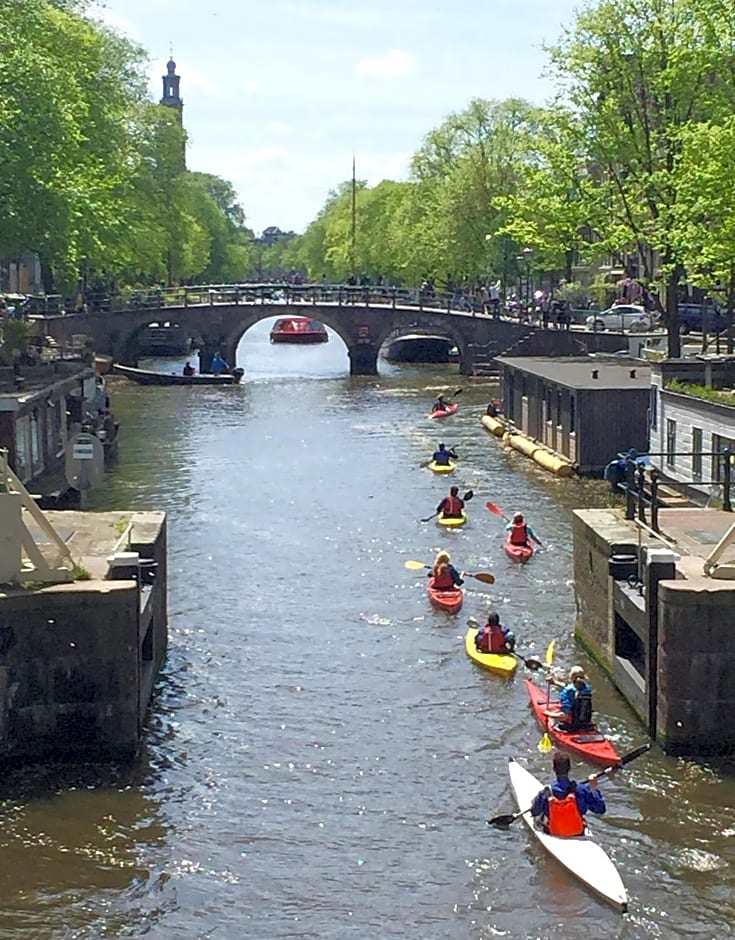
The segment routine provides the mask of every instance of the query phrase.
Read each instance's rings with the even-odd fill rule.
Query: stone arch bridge
[[[471,376],[477,362],[487,363],[534,330],[531,326],[473,311],[453,309],[446,297],[425,298],[421,293],[382,288],[329,288],[319,287],[281,288],[270,285],[173,289],[144,297],[108,298],[99,309],[46,318],[45,331],[63,346],[70,343],[74,334],[89,335],[97,352],[107,354],[122,364],[137,365],[141,333],[151,323],[176,323],[199,341],[201,363],[207,369],[212,356],[218,349],[231,365],[235,364],[237,345],[248,328],[268,317],[310,316],[336,331],[347,347],[352,375],[376,375],[379,351],[386,338],[419,329],[446,335],[458,346],[460,373]]]

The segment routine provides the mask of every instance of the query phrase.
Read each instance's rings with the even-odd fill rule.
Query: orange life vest
[[[510,531],[509,538],[510,543],[516,545],[526,545],[528,541],[527,527],[526,527],[525,523],[519,524],[514,523]]]
[[[457,497],[452,495],[445,497],[444,502],[443,514],[446,516],[455,517],[460,516],[463,508],[463,501]]]
[[[447,565],[443,565],[438,567],[438,574],[436,566],[433,570],[433,588],[441,590],[454,588],[454,580],[451,571]]]
[[[577,804],[575,793],[571,791],[566,797],[560,799],[552,795],[548,799],[548,830],[549,834],[562,837],[571,837],[583,835],[585,827],[584,821]]]
[[[505,635],[500,625],[494,625],[486,624],[483,628],[482,634],[479,640],[478,648],[481,652],[497,654],[507,652]]]

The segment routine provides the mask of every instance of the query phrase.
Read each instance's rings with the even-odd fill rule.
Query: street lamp
[[[521,250],[524,260],[525,258],[526,276],[526,287],[527,303],[530,303],[532,297],[531,272],[531,261],[533,253],[533,247],[526,247]]]

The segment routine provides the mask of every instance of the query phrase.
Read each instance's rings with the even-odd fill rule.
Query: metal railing
[[[650,528],[657,533],[661,532],[659,524],[659,510],[663,504],[659,494],[661,483],[661,471],[654,467],[650,468],[639,458],[644,457],[660,457],[668,459],[675,457],[710,457],[713,461],[720,460],[721,479],[703,480],[704,479],[665,481],[668,486],[683,486],[721,485],[723,489],[722,502],[722,509],[727,512],[732,512],[731,490],[732,486],[732,462],[733,455],[728,447],[721,451],[703,452],[696,451],[651,453],[638,455],[634,458],[623,454],[625,461],[625,479],[616,486],[626,494],[626,519],[631,520],[637,519],[647,525],[646,509],[650,509]]]

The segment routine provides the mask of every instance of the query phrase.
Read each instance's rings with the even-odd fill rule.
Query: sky
[[[426,135],[452,113],[463,111],[473,98],[503,99],[516,96],[541,104],[555,90],[543,73],[547,59],[541,45],[556,41],[581,0],[99,0],[95,14],[144,48],[150,57],[150,94],[158,101],[170,51],[176,61],[188,137],[187,168],[217,175],[232,182],[251,228],[258,232],[271,225],[301,233],[317,215],[330,191],[351,178],[354,152],[357,177],[372,186],[384,179],[407,180],[410,160]]]

